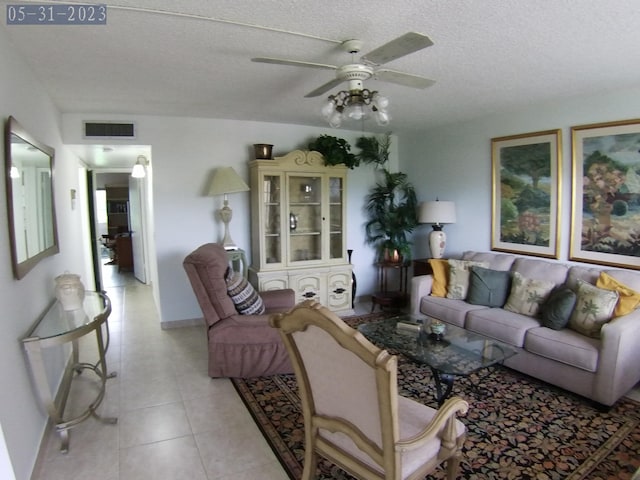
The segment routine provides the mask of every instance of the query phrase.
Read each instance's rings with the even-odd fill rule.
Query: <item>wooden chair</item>
[[[309,480],[315,476],[318,453],[357,478],[389,480],[422,479],[445,461],[448,480],[457,478],[466,428],[455,416],[467,412],[468,403],[459,398],[450,398],[438,411],[397,394],[397,358],[371,344],[360,332],[351,328],[332,312],[314,301],[305,301],[286,313],[271,316],[270,324],[279,330],[294,366],[303,408],[305,428],[305,453],[302,479]]]

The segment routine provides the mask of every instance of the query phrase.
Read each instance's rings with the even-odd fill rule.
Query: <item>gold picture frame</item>
[[[640,269],[640,119],[576,126],[571,128],[572,142],[572,209],[570,259],[590,263],[636,269]]]
[[[492,211],[491,250],[559,259],[560,220],[561,214],[562,133],[560,129],[549,130],[495,138],[491,138],[492,162]]]

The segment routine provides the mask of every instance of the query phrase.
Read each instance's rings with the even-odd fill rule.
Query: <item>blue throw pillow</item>
[[[468,303],[497,308],[502,307],[506,302],[510,290],[511,282],[511,277],[510,272],[489,269],[476,266],[470,267],[469,285],[469,289],[466,300]]]
[[[546,327],[556,330],[564,329],[568,323],[575,305],[577,297],[576,293],[568,287],[562,286],[553,290],[546,301],[541,307],[541,312],[542,324]]]

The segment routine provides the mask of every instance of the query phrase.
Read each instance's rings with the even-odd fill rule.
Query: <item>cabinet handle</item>
[[[338,288],[334,290],[334,293],[338,294],[342,294],[343,293],[346,291],[344,288]]]
[[[311,298],[317,295],[316,294],[315,292],[307,292],[302,295],[302,296],[306,298]]]

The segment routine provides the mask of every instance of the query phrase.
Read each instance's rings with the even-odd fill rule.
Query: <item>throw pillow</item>
[[[507,301],[504,307],[505,310],[529,316],[536,316],[540,310],[540,306],[545,302],[548,296],[556,285],[552,282],[527,278],[518,272],[513,272],[512,287]]]
[[[635,291],[604,272],[601,272],[599,277],[596,282],[596,287],[608,290],[616,291],[619,295],[619,299],[614,311],[614,317],[625,315],[632,312],[634,310],[640,305],[640,293]]]
[[[238,313],[245,315],[252,314],[261,314],[265,312],[264,304],[262,299],[245,277],[239,272],[231,271],[225,279],[227,286],[227,292],[234,304]]]
[[[547,300],[540,308],[542,321],[543,326],[556,330],[560,330],[566,327],[568,323],[576,302],[577,297],[575,292],[568,287],[562,286],[552,291]]]
[[[488,269],[476,266],[470,266],[469,287],[466,301],[473,304],[499,308],[505,304],[510,289],[511,281],[511,277],[510,272]]]
[[[462,260],[455,260],[451,259],[448,260],[449,268],[449,274],[448,291],[446,297],[452,299],[456,299],[465,300],[467,295],[469,282],[469,268],[472,266],[488,267],[488,262],[478,262]]]
[[[570,318],[569,325],[570,328],[584,335],[595,338],[599,338],[602,326],[610,320],[613,313],[619,297],[618,292],[601,289],[582,280],[578,280],[577,295],[576,305]]]
[[[431,267],[433,279],[431,295],[435,297],[446,297],[448,284],[449,270],[449,262],[445,259],[429,259],[428,262]]]

